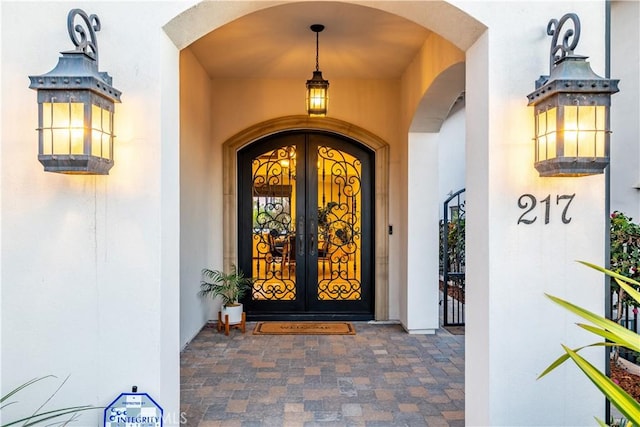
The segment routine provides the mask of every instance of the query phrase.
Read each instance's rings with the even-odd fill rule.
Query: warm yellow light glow
[[[317,264],[317,278],[313,278],[316,296],[318,300],[362,300],[362,192],[359,186],[363,170],[361,162],[353,155],[324,146],[318,147],[318,165],[324,165],[325,169],[306,171],[317,175],[313,181],[317,181],[316,202],[318,209],[333,204],[322,225],[318,222],[313,233],[316,237],[317,252],[307,259],[308,254],[296,251],[297,227],[305,233],[308,223],[296,216],[297,191],[296,186],[299,181],[273,167],[274,163],[283,166],[287,163],[295,168],[295,146],[285,146],[261,154],[251,162],[253,182],[252,211],[252,276],[255,280],[253,284],[252,300],[292,301],[300,297],[299,289],[307,289],[307,282],[298,283],[297,268],[302,259]],[[309,203],[305,199],[300,201],[301,206]],[[279,231],[274,235],[270,234],[273,229]]]
[[[84,104],[71,102],[69,103],[43,103],[43,154],[61,155],[66,154],[83,154],[84,150]]]
[[[564,155],[567,157],[603,157],[605,150],[604,144],[605,138],[605,133],[604,129],[605,121],[605,113],[604,106],[566,106],[564,116],[565,120],[564,125]]]
[[[325,106],[325,91],[322,89],[310,89],[310,107],[313,109],[323,109]]]
[[[326,116],[328,98],[327,93],[327,89],[324,87],[319,87],[309,86],[307,93],[307,109],[310,116]]]
[[[606,113],[606,106],[595,106],[596,112],[596,122],[595,120],[597,131],[595,136],[596,140],[596,157],[606,157],[606,141],[606,133],[607,133],[605,117]]]
[[[564,106],[564,130],[563,134],[564,138],[564,155],[567,157],[577,157],[578,139],[578,112],[576,106]]]
[[[539,111],[536,117],[537,125],[536,133],[537,151],[537,161],[547,160],[556,157],[556,122],[557,108]]]
[[[111,140],[112,136],[111,117],[111,112],[96,105],[92,105],[92,144],[91,153],[93,156],[105,158],[111,158]]]

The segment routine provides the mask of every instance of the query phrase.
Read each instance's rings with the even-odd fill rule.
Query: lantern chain
[[[310,26],[311,30],[316,33],[316,70],[314,71],[318,72],[319,70],[319,33],[323,31],[325,27],[321,24],[314,24]]]
[[[316,32],[316,71],[319,71],[319,32]]]

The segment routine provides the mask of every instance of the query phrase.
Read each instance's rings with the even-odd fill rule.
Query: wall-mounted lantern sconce
[[[328,105],[328,97],[329,81],[323,79],[322,73],[319,69],[319,33],[325,29],[324,25],[318,24],[314,24],[309,28],[316,33],[316,68],[311,79],[306,82],[307,93],[306,98],[307,111],[310,117],[322,117],[326,116]]]
[[[565,14],[559,21],[552,18],[547,27],[547,34],[552,36],[550,55],[550,76],[541,76],[536,83],[536,90],[528,95],[529,105],[535,107],[535,167],[542,177],[560,176],[562,177],[601,174],[609,163],[609,113],[611,94],[618,92],[618,80],[603,78],[595,74],[584,56],[575,55],[574,50],[578,43],[580,35],[580,22],[576,13]],[[566,28],[560,44],[558,43],[562,26],[570,20],[574,28]]]
[[[69,174],[88,174],[107,175],[113,164],[113,144],[114,102],[120,102],[121,92],[111,86],[112,78],[105,72],[98,72],[98,50],[96,33],[101,27],[99,18],[95,15],[88,16],[83,10],[73,9],[68,14],[67,23],[69,35],[76,49],[72,51],[63,52],[56,67],[46,74],[38,76],[30,76],[30,88],[37,91],[38,106],[39,160],[43,165],[45,171]],[[75,21],[78,16],[82,21],[76,25]]]

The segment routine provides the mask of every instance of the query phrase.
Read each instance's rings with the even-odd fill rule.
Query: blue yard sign
[[[121,393],[114,401],[105,408],[104,413],[104,427],[163,427],[163,409],[146,393]]]

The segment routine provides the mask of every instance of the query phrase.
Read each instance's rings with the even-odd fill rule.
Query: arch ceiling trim
[[[325,18],[331,22],[323,22],[327,27],[326,34],[323,34],[323,43],[328,42],[331,35],[332,19],[342,19],[342,13],[353,13],[357,5],[361,11],[365,8],[379,11],[381,15],[388,14],[403,18],[441,36],[463,51],[467,51],[486,29],[486,26],[467,13],[445,1],[346,1],[340,2],[326,1],[202,1],[187,9],[166,24],[163,29],[179,50],[185,48],[214,30],[248,15],[259,18],[260,12],[278,6],[305,4],[304,9],[318,5],[323,9],[331,8],[333,12]],[[306,38],[309,34],[308,24],[314,23],[315,16],[286,16],[287,8],[282,8],[283,15],[282,19],[286,19],[286,23],[279,23],[279,31],[266,32],[260,36],[262,42],[267,42],[266,37],[283,37],[293,39]],[[300,19],[300,25],[291,25],[291,19]],[[268,19],[272,19],[272,13],[265,13]],[[371,33],[367,32],[364,37],[371,38]],[[355,15],[349,19],[356,19]],[[385,31],[383,27],[378,31]],[[354,37],[358,35],[348,34]]]
[[[442,125],[462,95],[465,90],[465,62],[460,62],[449,67],[437,76],[427,90],[421,100],[415,112],[413,120],[410,127],[410,132],[423,132],[432,133],[439,132]]]

